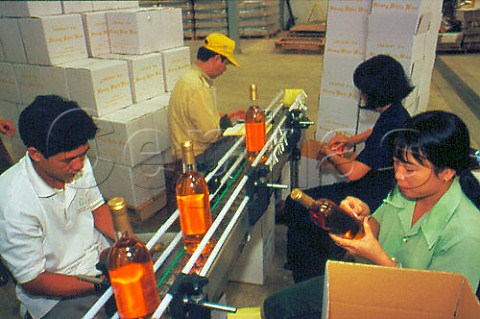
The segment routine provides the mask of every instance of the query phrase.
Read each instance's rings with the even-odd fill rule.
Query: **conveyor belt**
[[[288,159],[288,154],[285,150],[287,139],[285,126],[286,114],[290,111],[282,104],[283,91],[281,91],[264,110],[270,115],[267,121],[273,125],[269,133],[267,143],[253,163],[249,164],[245,158],[244,141],[244,136],[238,138],[238,140],[219,162],[215,169],[206,176],[207,181],[219,174],[219,168],[225,169],[224,164],[229,162],[229,167],[220,180],[220,185],[217,190],[211,190],[211,203],[213,223],[197,249],[191,256],[184,251],[180,232],[172,234],[167,232],[178,219],[178,210],[161,226],[153,237],[146,245],[149,249],[156,243],[165,239],[168,233],[170,239],[164,252],[159,256],[154,256],[154,267],[156,274],[161,303],[151,318],[165,318],[172,296],[169,291],[179,273],[189,274],[195,273],[208,278],[208,285],[204,288],[210,300],[215,302],[219,300],[230,273],[242,251],[252,225],[252,218],[249,218],[249,210],[248,203],[252,200],[247,193],[247,183],[252,183],[251,173],[259,164],[260,159],[264,155],[268,156],[266,163],[269,170],[267,179],[275,183],[281,174],[281,170]],[[111,287],[101,296],[97,302],[83,318],[94,318],[112,294]],[[302,91],[291,108],[306,108],[303,104],[305,95]],[[201,252],[209,242],[215,245],[209,256],[202,256]],[[117,314],[112,318],[118,318]]]

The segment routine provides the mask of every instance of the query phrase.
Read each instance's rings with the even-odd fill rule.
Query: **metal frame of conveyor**
[[[208,183],[214,176],[220,176],[219,186],[210,193],[211,204],[214,221],[193,254],[188,256],[183,249],[181,232],[174,233],[163,251],[158,257],[154,256],[154,270],[156,274],[161,302],[151,318],[170,318],[174,319],[191,318],[187,313],[190,305],[223,311],[235,312],[235,308],[211,303],[207,300],[219,301],[229,275],[249,238],[249,230],[263,212],[259,211],[253,212],[257,215],[253,219],[249,203],[256,200],[268,203],[271,190],[258,198],[257,191],[282,187],[278,182],[278,173],[289,159],[296,165],[295,159],[290,158],[290,153],[298,149],[300,130],[309,126],[304,124],[310,121],[304,117],[306,108],[304,101],[307,95],[302,90],[289,108],[283,105],[284,90],[280,90],[265,110],[267,117],[267,125],[272,124],[266,143],[251,165],[246,159],[244,146],[245,136],[241,136],[219,161],[216,167],[205,176]],[[146,245],[149,250],[166,235],[179,216],[178,208],[156,232]],[[82,318],[87,319],[95,318],[114,292],[110,286]],[[186,306],[182,316],[166,310],[174,304],[177,308],[180,302]],[[208,256],[202,256],[202,252],[208,243],[214,243],[214,247]],[[266,162],[260,163],[266,153]],[[119,318],[117,313],[110,318]],[[292,117],[296,124],[292,125]]]

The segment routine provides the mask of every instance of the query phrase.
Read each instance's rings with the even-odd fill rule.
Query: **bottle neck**
[[[257,92],[256,85],[252,84],[250,87],[250,100],[252,101],[256,101],[257,96]]]
[[[193,145],[190,143],[185,143],[182,148],[182,169],[184,173],[191,170],[196,170],[195,159],[193,148]]]
[[[300,190],[298,189],[294,189],[291,193],[291,198],[296,201],[303,206],[308,209],[310,209],[314,203],[315,202],[314,199]]]
[[[117,211],[113,211],[113,217],[114,225],[116,240],[118,241],[120,238],[125,237],[131,237],[134,235],[130,223],[128,213],[126,212],[126,208],[123,210]]]

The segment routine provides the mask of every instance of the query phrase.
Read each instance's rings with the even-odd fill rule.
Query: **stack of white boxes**
[[[56,94],[75,101],[93,117],[100,130],[89,154],[102,192],[106,198],[124,195],[130,208],[138,209],[162,194],[165,186],[163,164],[170,159],[169,133],[166,116],[169,94],[180,74],[190,67],[190,49],[184,45],[181,10],[173,8],[140,9],[137,1],[1,1],[0,6],[0,116],[16,124],[20,113],[36,96],[44,94]],[[25,149],[17,133],[12,139],[2,137],[13,159],[17,160],[25,154]]]
[[[412,114],[426,110],[429,98],[430,84],[435,57],[435,52],[441,17],[442,0],[360,0],[356,1],[340,0],[330,0],[328,8],[327,33],[323,66],[323,71],[317,122],[316,139],[322,141],[328,141],[336,131],[341,131],[349,135],[360,133],[373,126],[378,117],[377,113],[358,109],[359,93],[353,83],[353,74],[356,67],[365,60],[379,54],[387,54],[398,60],[403,66],[415,89],[403,102],[407,110]],[[301,173],[305,178],[307,188],[346,180],[333,170],[322,171],[321,175],[311,173],[319,170],[315,159],[304,159],[301,164]]]

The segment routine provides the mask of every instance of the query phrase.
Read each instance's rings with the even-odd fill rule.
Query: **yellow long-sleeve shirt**
[[[194,152],[196,156],[202,154],[210,145],[218,140],[222,133],[219,126],[220,116],[216,101],[216,91],[211,78],[200,70],[195,64],[190,69],[179,78],[171,94],[168,110],[168,120],[170,131],[170,137],[172,148],[172,154],[174,158],[181,158],[181,144],[188,140],[192,141],[194,146]]]

